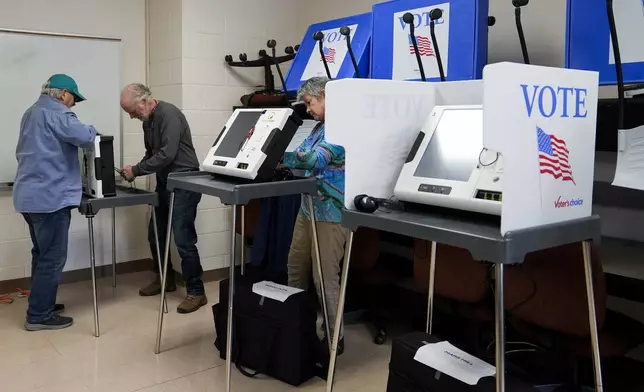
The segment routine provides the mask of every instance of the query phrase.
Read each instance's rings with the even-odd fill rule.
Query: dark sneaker
[[[187,295],[186,297],[177,308],[177,313],[184,314],[191,313],[197,310],[201,307],[207,304],[207,298],[205,295],[199,296]]]
[[[338,344],[337,351],[337,356],[339,356],[343,354],[344,352],[344,338],[341,338]],[[328,352],[328,346],[327,339],[328,338],[324,337],[321,342],[322,345],[324,349]]]
[[[319,343],[317,357],[316,376],[326,380],[327,375],[330,361],[330,357],[329,348],[326,336]],[[344,338],[341,338],[338,344],[337,351],[337,355],[338,357],[344,353]]]
[[[148,296],[153,296],[160,295],[161,291],[161,282],[159,278],[156,278],[151,284],[139,290],[139,295],[147,297]],[[169,279],[166,283],[166,292],[168,293],[177,291],[176,285],[173,279]]]
[[[63,304],[55,304],[54,307],[53,313],[56,315],[60,315],[60,314],[64,313],[65,309],[65,305]]]
[[[62,329],[67,328],[73,325],[73,319],[70,317],[55,315],[53,317],[47,320],[40,323],[32,323],[26,322],[25,327],[27,331],[59,330]]]

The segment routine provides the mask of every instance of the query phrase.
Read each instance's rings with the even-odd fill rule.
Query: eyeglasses
[[[66,93],[67,93],[71,95],[73,99],[74,103],[78,103],[78,97],[73,93],[68,90],[63,90],[65,94]]]

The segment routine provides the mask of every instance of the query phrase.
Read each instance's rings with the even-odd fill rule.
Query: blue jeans
[[[32,261],[31,292],[29,298],[29,304],[27,312],[27,323],[40,323],[52,318],[61,274],[67,260],[68,236],[71,218],[71,208],[65,208],[52,213],[26,213],[22,214],[29,227],[30,236],[32,241]]]
[[[172,219],[172,225],[175,243],[180,257],[183,277],[188,295],[204,295],[205,291],[202,279],[203,271],[198,250],[196,245],[198,240],[195,225],[198,204],[201,199],[201,194],[183,190],[175,189],[174,209]],[[157,177],[156,191],[159,196],[159,205],[155,209],[161,254],[165,252],[165,244],[169,214],[170,193],[165,186],[165,182]],[[148,238],[154,262],[154,269],[158,274],[158,256],[156,252],[156,244],[154,238],[154,228],[152,218],[149,223]],[[171,259],[169,254],[168,259],[168,270],[170,274],[173,270]]]

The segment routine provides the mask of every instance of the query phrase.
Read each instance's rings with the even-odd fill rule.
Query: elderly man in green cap
[[[28,331],[50,330],[66,328],[73,324],[73,318],[61,316],[64,306],[55,303],[61,274],[67,259],[68,234],[72,209],[79,206],[82,194],[78,147],[91,147],[97,133],[94,127],[82,124],[69,108],[86,99],[81,94],[75,81],[67,75],[57,74],[50,77],[42,88],[40,98],[23,114],[16,152],[18,167],[13,189],[14,208],[22,214],[28,225],[32,244],[32,284],[25,326]]]

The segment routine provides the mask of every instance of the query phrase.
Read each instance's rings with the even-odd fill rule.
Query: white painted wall
[[[117,37],[123,40],[123,83],[145,81],[145,26],[144,0],[111,0],[107,1],[59,0],[54,2],[46,0],[0,0],[0,28],[7,28],[62,33],[70,33]],[[10,192],[2,192],[0,196],[0,280],[21,278],[30,275],[30,242],[26,225],[21,216],[15,213]],[[119,262],[149,257],[148,247],[146,243],[146,207],[120,209],[117,214],[117,258]],[[87,268],[89,264],[88,232],[86,220],[74,211],[70,234],[69,253],[67,269]],[[96,252],[98,264],[111,263],[111,214],[107,211],[100,213],[95,220]],[[141,127],[124,116],[124,162],[133,162],[144,154]],[[42,80],[32,85],[25,85],[25,89],[31,89],[37,98]]]
[[[566,0],[533,0],[522,11],[522,22],[526,37],[531,63],[540,65],[564,67],[565,55],[566,17]],[[509,0],[490,0],[490,15],[496,16],[497,24],[489,30],[489,62],[511,61],[518,62],[523,61],[515,23],[514,8]]]
[[[151,85],[158,98],[172,102],[182,109],[190,124],[198,159],[202,161],[232,112],[232,107],[240,104],[240,97],[257,89],[256,85],[264,84],[263,69],[232,69],[225,64],[224,56],[231,53],[236,60],[240,52],[246,52],[249,59],[256,59],[259,49],[266,49],[266,42],[270,37],[278,42],[278,54],[283,54],[284,46],[300,44],[302,32],[299,25],[291,22],[297,19],[304,7],[299,0],[154,0],[151,21]],[[204,269],[210,270],[229,266],[231,249],[231,209],[224,206],[215,198],[204,196],[200,205],[197,219],[198,245]],[[277,86],[279,82],[276,70],[274,70]],[[287,64],[283,66],[284,73],[289,68]],[[175,268],[180,269],[179,263],[175,263]],[[174,260],[179,260],[175,252]]]

